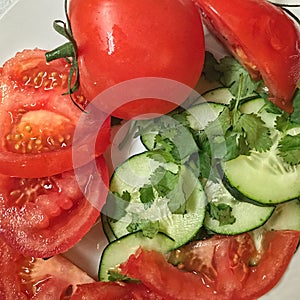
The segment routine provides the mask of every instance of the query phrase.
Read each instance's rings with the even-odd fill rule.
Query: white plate
[[[52,20],[59,19],[65,20],[64,13],[64,0],[18,0],[0,19],[0,66],[9,58],[15,55],[16,51],[21,51],[26,48],[32,49],[36,47],[47,49],[51,49],[66,41],[56,33],[52,28]],[[98,265],[102,250],[106,243],[103,233],[100,226],[96,224],[84,239],[70,251],[65,255],[81,267],[89,272],[92,276],[97,277]],[[300,250],[294,257],[290,266],[280,283],[269,293],[260,299],[263,300],[280,300],[284,299],[293,300],[299,299],[300,291],[299,279],[300,277]],[[291,0],[289,1],[280,1],[283,3],[297,3],[298,0]],[[210,47],[216,49],[217,46],[212,39]],[[300,16],[300,9],[293,10]],[[222,49],[217,49],[222,53]]]

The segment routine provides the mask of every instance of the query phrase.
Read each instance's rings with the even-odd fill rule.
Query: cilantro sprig
[[[240,155],[249,155],[252,149],[259,152],[268,151],[275,143],[270,136],[270,130],[258,114],[250,114],[242,113],[240,109],[241,105],[247,101],[253,98],[261,97],[267,100],[268,96],[264,91],[264,83],[261,81],[253,81],[247,71],[232,57],[225,57],[218,62],[211,53],[207,52],[204,68],[204,73],[207,79],[211,81],[217,81],[223,86],[229,88],[234,97],[228,107],[226,107],[216,120],[210,124],[205,131],[207,135],[213,136],[216,134],[215,129],[221,126],[224,133],[224,138],[221,142],[226,141],[226,146],[227,152],[222,159],[226,160],[230,160],[235,158]],[[296,165],[300,163],[300,132],[296,134],[290,134],[290,131],[294,128],[300,127],[300,92],[297,88],[293,101],[293,113],[289,114],[281,110],[269,101],[265,102],[264,111],[277,115],[274,129],[281,131],[281,138],[277,145],[278,155],[282,158],[284,162],[290,165]],[[211,142],[212,138],[208,140]]]

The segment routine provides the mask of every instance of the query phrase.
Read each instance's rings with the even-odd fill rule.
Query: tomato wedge
[[[11,300],[46,299],[68,299],[63,296],[70,296],[75,289],[77,284],[83,284],[95,282],[93,279],[62,256],[56,256],[46,260],[39,258],[25,257],[17,253],[0,238],[0,265],[1,269],[0,286],[0,299]]]
[[[216,35],[232,53],[247,69],[254,79],[262,77],[269,90],[270,95],[269,98],[273,102],[280,108],[288,112],[292,112],[293,108],[292,103],[293,96],[300,78],[300,34],[294,22],[278,7],[264,0],[232,0],[228,1],[218,0],[196,0],[197,5],[200,7],[205,23],[212,33]]]
[[[128,1],[118,0],[91,0],[87,6],[85,0],[71,0],[70,4],[69,15],[73,33],[78,47],[78,59],[80,75],[80,84],[87,98],[91,101],[105,90],[125,81],[138,78],[153,77],[170,79],[194,88],[201,74],[204,60],[204,38],[202,22],[198,12],[192,0],[162,0],[158,1],[146,0],[132,0]],[[118,99],[101,102],[101,108],[108,113],[123,119],[128,119],[149,113],[157,113],[164,114],[175,108],[179,104],[148,96],[144,99],[131,99],[123,105],[119,104]],[[182,102],[186,99],[182,97]]]
[[[81,239],[89,230],[94,224],[100,213],[99,211],[105,202],[107,194],[109,177],[106,163],[103,157],[99,156],[97,159],[97,164],[98,170],[95,171],[89,164],[76,171],[78,175],[80,171],[80,187],[73,170],[49,177],[35,178],[23,178],[11,177],[4,175],[0,175],[0,230],[3,237],[9,245],[25,256],[44,257],[49,257],[66,251]],[[99,172],[103,182],[102,186],[98,186],[98,183],[94,183],[94,178],[99,175],[94,172]]]
[[[284,273],[296,249],[299,240],[300,232],[292,231],[277,231],[264,233],[261,251],[257,251],[249,234],[228,237],[224,236],[218,236],[211,239],[193,243],[177,250],[175,254],[178,266],[176,267],[169,263],[161,253],[140,249],[136,254],[131,256],[127,262],[121,265],[122,273],[133,278],[140,279],[145,286],[167,299],[225,299],[253,300],[262,296],[276,285]]]
[[[2,68],[0,83],[0,121],[1,125],[0,142],[0,173],[11,176],[31,178],[36,178],[50,176],[73,169],[72,154],[72,142],[77,123],[83,112],[73,104],[69,95],[63,95],[68,89],[68,75],[70,71],[70,66],[63,58],[46,64],[45,55],[46,51],[37,49],[34,50],[25,50],[6,62]],[[104,152],[109,145],[110,133],[110,119],[102,112],[102,117],[106,119],[101,129],[98,133],[98,142],[95,148],[95,155],[92,157],[85,155],[85,149],[89,143],[83,139],[78,147],[83,152],[82,159],[83,164],[88,162]],[[84,109],[88,103],[80,91],[72,97]],[[86,123],[87,128],[94,125]]]

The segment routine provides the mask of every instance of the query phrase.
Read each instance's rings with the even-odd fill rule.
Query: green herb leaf
[[[216,65],[218,65],[218,63],[213,54],[207,51],[205,53],[205,59],[203,69],[203,74],[204,74],[206,79],[212,82],[219,82],[220,80],[221,74],[222,76],[221,72],[216,69]]]
[[[296,135],[287,135],[282,138],[279,142],[278,148],[280,155],[283,159],[286,162],[291,165],[295,165],[300,163],[300,134]]]
[[[150,181],[160,197],[166,197],[170,191],[172,191],[175,187],[178,182],[179,178],[178,173],[172,173],[171,171],[167,170],[160,166],[154,172],[150,177]]]
[[[119,220],[126,215],[126,209],[128,206],[131,199],[131,195],[128,191],[124,191],[122,195],[118,193],[114,192],[109,192],[108,195],[106,203],[102,210],[102,213],[109,217],[109,218],[115,222]]]
[[[258,81],[253,81],[250,76],[246,69],[234,58],[230,56],[226,56],[220,60],[220,64],[215,67],[218,71],[222,73],[220,80],[225,87],[229,87],[231,92],[235,97],[240,98],[245,98],[250,96],[257,95],[257,91],[262,82]],[[242,75],[243,80],[242,91],[240,88],[240,79]]]
[[[266,151],[270,149],[273,143],[273,142],[270,136],[270,131],[265,125],[265,124],[259,116],[255,114],[242,114],[238,120],[235,125],[239,132],[245,132],[246,135],[245,138],[250,148],[260,152]]]
[[[230,205],[222,203],[218,204],[211,202],[208,206],[208,211],[212,219],[219,221],[220,226],[232,224],[236,221],[236,219],[232,214],[232,208]]]
[[[138,280],[130,279],[132,278],[126,276],[126,275],[121,274],[117,269],[115,270],[116,269],[111,269],[109,270],[108,271],[108,280],[113,282],[116,281],[124,281],[131,282],[135,282]]]
[[[300,124],[300,90],[298,89],[297,88],[293,101],[293,113],[291,115],[291,121],[295,123]]]
[[[152,185],[149,185],[147,184],[145,185],[139,189],[140,197],[141,202],[144,204],[145,209],[148,209],[153,203],[155,198]]]
[[[159,221],[153,221],[145,219],[140,218],[139,215],[135,214],[133,214],[131,223],[126,227],[127,231],[131,233],[139,231],[143,231],[142,232],[145,237],[152,238],[159,232]]]

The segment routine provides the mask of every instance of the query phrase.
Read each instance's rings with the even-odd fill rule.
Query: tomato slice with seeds
[[[68,75],[71,67],[63,58],[46,64],[45,55],[46,51],[37,49],[33,50],[25,50],[6,62],[2,69],[0,82],[1,86],[0,119],[2,126],[0,137],[0,173],[11,176],[31,178],[50,176],[73,169],[72,154],[72,142],[77,123],[82,114],[81,110],[72,103],[69,95],[62,95],[68,90]],[[109,145],[110,133],[110,119],[105,113],[97,112],[104,120],[103,125],[99,131],[95,148],[95,155],[91,157],[83,154],[82,165],[104,152]],[[87,103],[84,96],[79,90],[72,99],[85,110]],[[83,125],[87,127],[93,126],[93,122]],[[83,149],[87,143],[85,139],[82,143]],[[79,144],[77,149],[81,149]]]
[[[0,175],[0,226],[1,234],[8,244],[19,252],[26,256],[43,257],[49,257],[66,251],[81,239],[89,230],[93,225],[99,216],[99,212],[105,201],[107,194],[109,177],[106,163],[103,157],[99,156],[96,161],[98,170],[94,171],[92,166],[88,165],[76,170],[76,174],[80,174],[80,187],[73,170],[49,177],[37,178],[20,178]],[[99,172],[103,183],[95,182],[94,178],[99,175],[94,172]]]
[[[254,246],[252,239],[248,233],[236,236],[217,236],[210,239],[192,243],[182,247],[172,254],[169,260],[177,263],[177,267],[168,262],[162,254],[154,251],[139,249],[137,253],[130,256],[127,262],[121,265],[122,274],[141,280],[144,285],[166,299],[200,299],[207,300],[230,299],[251,300],[259,298],[273,288],[283,276],[296,249],[299,241],[300,231],[273,231],[264,233],[262,241],[262,248],[258,251]]]
[[[92,278],[65,258],[59,255],[46,260],[40,258],[26,257],[16,252],[9,246],[5,242],[1,237],[0,240],[0,260],[1,274],[0,281],[0,299],[10,300],[47,299],[68,299],[70,296],[76,289],[77,284],[90,284],[94,282]]]

